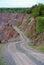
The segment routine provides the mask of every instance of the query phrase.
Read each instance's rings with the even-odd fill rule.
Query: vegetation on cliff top
[[[38,4],[37,6],[37,4],[29,8],[0,8],[0,12],[11,12],[22,13],[33,14],[31,15],[35,17],[40,16],[44,16],[44,4]]]

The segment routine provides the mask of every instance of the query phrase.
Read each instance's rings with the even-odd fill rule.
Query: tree
[[[39,3],[39,4],[32,7],[32,16],[36,17],[40,16],[44,16],[44,5]]]

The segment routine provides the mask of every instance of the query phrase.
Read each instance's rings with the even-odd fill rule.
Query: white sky
[[[37,0],[0,0],[0,7],[31,7],[31,6],[36,4],[40,1]]]

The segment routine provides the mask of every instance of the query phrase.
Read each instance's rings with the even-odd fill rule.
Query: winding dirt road
[[[20,37],[19,36],[20,40],[20,41],[8,43],[5,47],[6,48],[6,52],[3,53],[4,58],[6,63],[6,65],[44,65],[44,53],[38,52],[31,49],[27,44],[27,43],[31,41],[22,33],[24,32],[21,32],[18,28],[13,26],[14,29],[19,33]]]

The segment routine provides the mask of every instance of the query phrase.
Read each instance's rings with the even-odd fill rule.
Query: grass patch
[[[27,32],[23,33],[27,36],[26,37],[30,38],[29,37],[29,32]]]
[[[36,31],[37,33],[41,32],[44,28],[44,17],[37,17],[37,24]]]
[[[21,24],[21,22],[17,22],[16,26],[19,27]]]
[[[36,50],[40,50],[40,51],[44,52],[44,45],[43,44],[41,45],[35,45],[35,46],[29,43],[28,44],[29,46]]]
[[[0,57],[0,65],[4,65],[4,63],[2,59]]]

